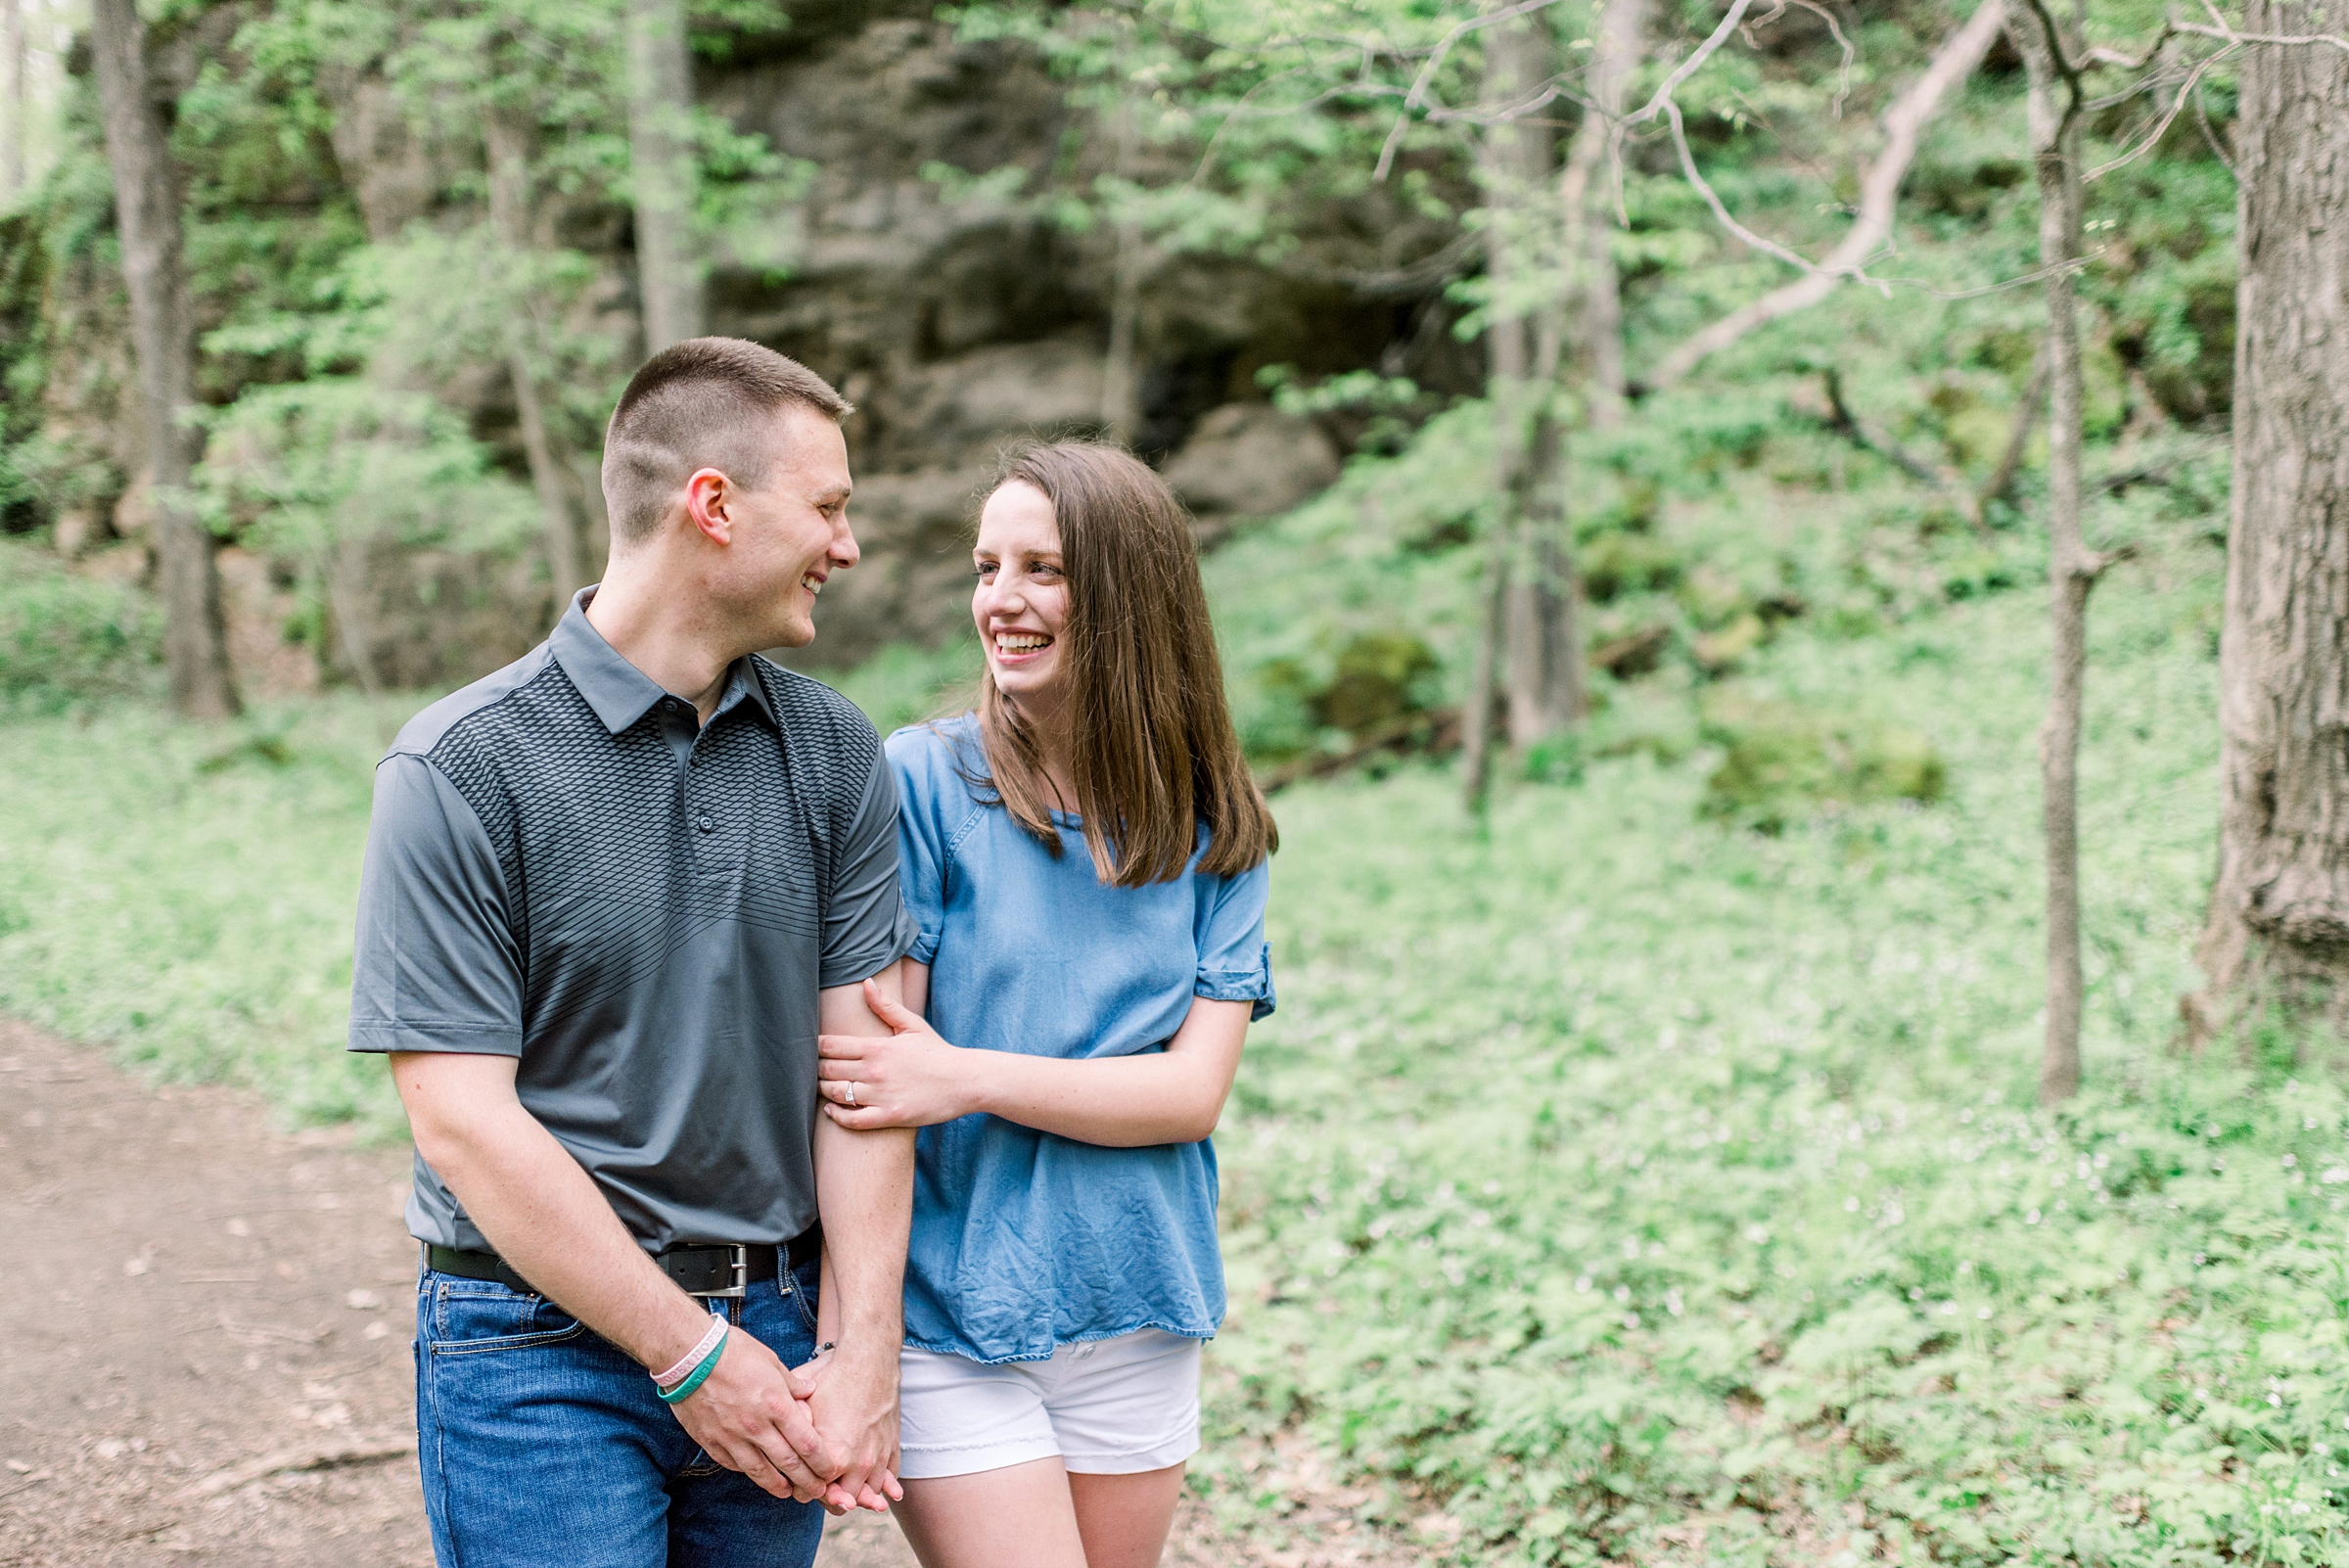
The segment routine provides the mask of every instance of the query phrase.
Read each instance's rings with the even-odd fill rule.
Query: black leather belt
[[[741,1297],[747,1286],[776,1278],[779,1258],[794,1271],[820,1255],[821,1227],[812,1227],[780,1248],[772,1244],[696,1243],[679,1245],[653,1256],[670,1279],[688,1294],[707,1297]],[[534,1288],[497,1253],[426,1245],[426,1266],[435,1270],[472,1279],[492,1280],[522,1292],[536,1293]]]

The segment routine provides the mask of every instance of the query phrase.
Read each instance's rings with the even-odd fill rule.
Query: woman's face
[[[974,554],[976,581],[972,613],[996,688],[1023,707],[1039,714],[1057,706],[1064,674],[1061,654],[1068,606],[1064,557],[1052,503],[1039,489],[1020,480],[1000,485],[984,504]]]

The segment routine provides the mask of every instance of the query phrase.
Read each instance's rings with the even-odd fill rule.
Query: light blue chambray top
[[[896,732],[885,746],[900,791],[900,870],[905,907],[920,929],[910,956],[930,966],[927,1018],[954,1045],[1067,1058],[1105,1058],[1162,1049],[1182,1024],[1195,997],[1255,1001],[1252,1018],[1271,1012],[1273,996],[1265,928],[1268,866],[1220,878],[1193,871],[1172,882],[1131,889],[1100,885],[1077,818],[1056,814],[1063,850],[1056,858],[968,779],[986,775],[975,715]],[[990,1362],[1047,1359],[1058,1345],[1104,1339],[1153,1326],[1185,1337],[1211,1338],[1225,1314],[1225,1291],[1216,1228],[1218,1171],[1211,1141],[1138,1148],[1103,1148],[978,1113],[921,1130],[905,1293],[905,1339],[915,1347]]]

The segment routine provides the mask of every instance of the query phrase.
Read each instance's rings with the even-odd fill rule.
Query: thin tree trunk
[[[680,0],[627,0],[628,116],[636,244],[647,355],[705,333],[704,291],[694,235],[696,165],[690,139],[691,69],[684,11]]]
[[[1619,282],[1612,253],[1613,179],[1607,157],[1613,136],[1612,117],[1622,115],[1630,79],[1642,60],[1650,0],[1608,0],[1599,20],[1585,86],[1595,113],[1586,112],[1574,138],[1560,183],[1560,208],[1566,228],[1565,264],[1577,270],[1587,419],[1594,429],[1612,429],[1624,416],[1627,390]]]
[[[1488,214],[1488,275],[1494,299],[1488,336],[1490,393],[1497,421],[1496,484],[1498,529],[1509,566],[1498,607],[1504,621],[1497,640],[1505,658],[1508,730],[1513,745],[1526,746],[1546,738],[1582,716],[1583,695],[1572,603],[1572,564],[1563,542],[1563,445],[1553,405],[1564,303],[1552,287],[1536,305],[1514,297],[1541,269],[1544,258],[1536,226],[1549,227],[1545,193],[1556,171],[1550,128],[1531,120],[1503,120],[1487,128],[1483,151]],[[1488,28],[1485,100],[1497,109],[1526,102],[1538,93],[1551,67],[1547,22],[1538,14]]]
[[[2197,1042],[2259,1003],[2342,1030],[2349,1011],[2349,58],[2330,48],[2253,46],[2244,52],[2236,131],[2240,261],[2234,409],[2234,478],[2220,662],[2223,793],[2218,872],[2197,955],[2210,989],[2186,1006]],[[2349,0],[2248,0],[2242,29],[2255,33],[2349,33]]]
[[[2050,499],[2051,642],[2050,706],[2040,738],[2047,870],[2047,1008],[2039,1089],[2042,1103],[2053,1103],[2077,1093],[2081,1080],[2079,1045],[2082,1007],[2077,826],[2077,765],[2082,719],[2088,596],[2104,563],[2088,554],[2081,534],[2083,401],[2074,268],[2079,253],[2080,169],[2077,99],[2067,93],[2037,10],[2017,15],[2010,32],[2024,57],[2029,78],[2029,117],[2040,198],[2041,265],[2050,272],[2046,283],[2050,416]]]
[[[0,0],[0,67],[7,74],[6,97],[0,101],[0,200],[12,199],[25,189],[28,128],[26,72],[28,58],[23,0]]]
[[[2035,428],[2048,393],[2050,372],[2050,352],[2044,340],[2035,356],[2026,388],[2014,413],[2008,439],[1994,473],[1975,498],[1974,515],[1977,528],[1986,528],[1986,513],[1991,503],[2008,499],[2027,450],[2031,432]]]
[[[194,330],[184,274],[177,175],[171,163],[165,118],[146,69],[146,32],[133,0],[92,0],[92,48],[112,174],[155,505],[156,547],[165,612],[165,652],[172,705],[193,717],[224,717],[240,710],[230,675],[213,538],[189,505],[188,484],[200,441],[184,415],[194,407]]]
[[[530,325],[520,323],[506,357],[527,460],[539,507],[557,619],[585,580],[579,531],[546,420],[537,375],[528,346]],[[491,233],[509,255],[524,256],[530,249],[528,186],[528,137],[514,114],[494,108],[484,112]]]
[[[371,699],[382,695],[382,683],[376,664],[376,638],[372,618],[364,604],[371,541],[364,537],[345,537],[322,553],[321,570],[329,610],[337,624],[345,657],[364,694]]]
[[[1482,815],[1489,798],[1495,691],[1501,652],[1500,644],[1510,576],[1508,536],[1496,530],[1488,554],[1482,610],[1468,694],[1461,711],[1463,758],[1462,774],[1464,801],[1471,815]]]

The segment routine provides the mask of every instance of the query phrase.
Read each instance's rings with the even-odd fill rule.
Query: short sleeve
[[[1214,891],[1204,899],[1197,937],[1199,960],[1194,989],[1197,996],[1211,1000],[1254,1001],[1250,1021],[1260,1020],[1274,1011],[1275,1003],[1265,919],[1269,888],[1269,862],[1261,862],[1250,870],[1225,878],[1202,878]]]
[[[398,752],[379,764],[360,889],[348,1049],[365,1052],[404,1051],[521,1055],[523,1050],[523,966],[496,853],[478,815],[451,783],[423,757]]]
[[[898,849],[898,796],[890,767],[879,747],[871,745],[869,765],[854,817],[833,853],[832,887],[824,912],[824,941],[817,984],[824,989],[856,984],[888,967],[914,945],[915,928],[904,907],[899,885]]]
[[[936,761],[930,754],[938,742],[926,729],[907,729],[891,736],[887,752],[904,800],[898,826],[901,888],[905,908],[917,931],[908,956],[925,965],[935,962],[944,919],[946,849],[935,791],[926,766]]]

